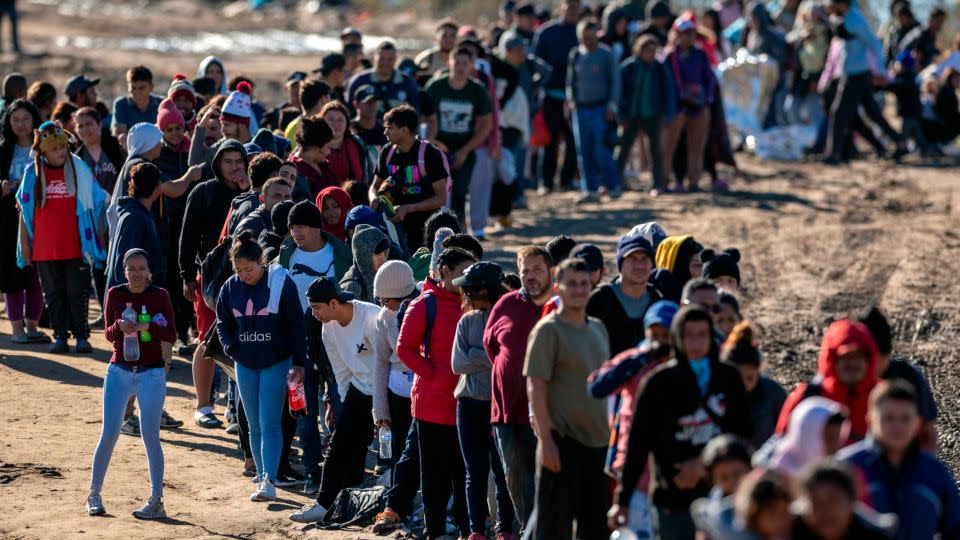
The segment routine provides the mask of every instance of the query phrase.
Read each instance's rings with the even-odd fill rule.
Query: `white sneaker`
[[[89,516],[94,516],[103,515],[106,511],[103,504],[102,499],[99,493],[90,493],[85,503],[85,510]]]
[[[290,515],[289,519],[295,522],[302,523],[309,523],[320,522],[327,512],[327,509],[318,503],[316,503],[311,506],[305,505],[301,510]]]
[[[167,517],[162,500],[156,499],[152,496],[151,496],[145,505],[132,513],[135,518],[146,520],[164,519]]]
[[[276,501],[276,490],[268,475],[264,475],[263,481],[258,484],[257,488],[249,499],[254,502]]]

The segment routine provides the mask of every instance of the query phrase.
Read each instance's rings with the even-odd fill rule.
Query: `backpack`
[[[428,292],[423,294],[426,311],[426,317],[424,341],[423,340],[424,355],[429,358],[430,352],[430,344],[433,328],[437,313],[437,307],[436,298]],[[398,330],[402,327],[402,323],[410,303],[413,299],[406,299],[401,304],[397,313],[397,326]]]
[[[235,273],[229,255],[232,239],[231,235],[225,235],[217,246],[207,254],[200,266],[201,288],[200,292],[204,302],[208,308],[215,312],[218,297],[221,289],[226,281]]]
[[[384,495],[387,489],[383,486],[375,486],[368,488],[346,488],[339,493],[328,511],[319,524],[320,528],[327,530],[335,530],[353,526],[363,527],[373,523],[375,516],[385,508]]]
[[[420,174],[421,178],[426,178],[427,173],[425,163],[425,155],[428,142],[419,139],[418,144],[418,150],[417,167]],[[397,145],[391,144],[387,154],[385,162],[388,167],[390,162],[398,147]]]

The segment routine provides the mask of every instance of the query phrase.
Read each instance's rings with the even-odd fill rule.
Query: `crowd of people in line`
[[[313,74],[291,71],[285,83],[288,101],[268,111],[247,76],[228,78],[225,61],[208,56],[193,79],[178,73],[159,97],[150,68],[135,65],[125,73],[129,93],[107,106],[97,100],[99,79],[77,74],[68,81],[59,103],[53,85],[12,73],[4,79],[0,140],[0,283],[15,345],[49,344],[52,354],[88,354],[91,328],[102,330],[114,349],[104,378],[102,431],[95,450],[86,513],[106,514],[100,490],[119,435],[141,436],[149,463],[150,495],[136,518],[164,518],[162,430],[184,426],[165,411],[166,376],[175,353],[191,359],[196,398],[194,425],[236,434],[255,501],[275,501],[277,487],[301,489],[315,500],[289,517],[297,523],[323,522],[341,493],[364,483],[368,453],[379,454],[375,474],[390,476],[372,531],[383,534],[410,524],[420,492],[427,538],[578,539],[633,538],[783,539],[960,538],[960,493],[950,471],[936,456],[938,406],[921,371],[894,356],[892,326],[876,306],[829,324],[823,336],[815,377],[788,392],[768,374],[759,332],[740,309],[741,252],[707,248],[688,234],[669,235],[655,222],[640,224],[618,238],[614,255],[564,235],[516,251],[516,272],[483,258],[490,217],[502,229],[535,184],[539,194],[571,187],[579,174],[582,204],[620,196],[639,139],[639,165],[650,169],[651,195],[697,189],[705,168],[715,189],[726,189],[716,165],[735,166],[715,66],[740,46],[773,59],[782,71],[764,124],[774,127],[811,96],[822,100],[822,152],[827,163],[846,161],[854,152],[854,133],[897,160],[913,148],[929,156],[958,135],[960,72],[949,68],[931,79],[917,76],[939,57],[940,9],[921,27],[904,0],[894,1],[895,18],[882,45],[852,0],[745,6],[726,0],[697,17],[690,10],[676,16],[664,0],[632,1],[595,9],[564,0],[553,17],[530,4],[505,3],[501,21],[488,32],[446,19],[437,24],[436,46],[401,61],[395,43],[381,42],[367,61],[360,30],[344,29],[343,51],[327,54]],[[903,127],[898,134],[883,117],[874,90],[894,91]],[[89,323],[91,293],[103,315]],[[223,386],[228,388],[223,414],[215,410]]]

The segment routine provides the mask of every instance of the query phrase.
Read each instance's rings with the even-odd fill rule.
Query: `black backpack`
[[[423,294],[426,311],[426,319],[424,341],[423,340],[424,355],[429,358],[430,352],[430,344],[432,332],[437,312],[437,307],[436,298],[428,292]],[[397,325],[398,331],[401,327],[410,302],[416,298],[404,300],[401,304],[397,313]]]
[[[200,293],[206,306],[215,312],[218,296],[224,284],[234,273],[229,253],[233,238],[227,234],[216,247],[207,254],[200,266],[201,288]]]
[[[374,486],[367,488],[346,488],[339,493],[331,506],[319,524],[320,529],[331,530],[343,529],[352,526],[362,527],[372,524],[376,515],[385,509],[385,496],[386,488],[382,486]]]

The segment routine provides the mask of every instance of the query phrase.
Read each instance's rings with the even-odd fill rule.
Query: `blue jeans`
[[[486,531],[488,478],[492,468],[494,478],[498,518],[496,532],[513,533],[514,511],[507,486],[504,472],[494,443],[490,420],[491,402],[487,401],[460,397],[457,406],[457,426],[461,449],[466,469],[466,489],[467,505],[471,532],[482,534]]]
[[[576,142],[578,161],[581,172],[581,184],[583,190],[592,192],[597,190],[602,179],[604,184],[608,189],[613,190],[619,187],[619,179],[617,172],[612,149],[606,146],[606,134],[610,128],[605,117],[607,109],[605,105],[591,107],[577,107],[574,114],[573,121],[574,138]]]
[[[236,362],[237,385],[247,418],[249,430],[250,445],[258,476],[268,475],[271,479],[275,479],[283,445],[280,415],[287,389],[286,377],[293,361],[287,359],[265,368],[255,370]]]
[[[113,451],[120,434],[128,399],[134,394],[139,402],[141,438],[147,454],[152,497],[162,498],[164,459],[160,441],[160,421],[166,394],[166,384],[164,371],[162,367],[135,370],[117,363],[110,363],[104,379],[102,428],[100,438],[94,454],[90,492],[95,493],[100,492]]]
[[[499,456],[503,465],[508,489],[514,508],[516,517],[520,523],[521,530],[526,530],[535,502],[535,477],[536,467],[535,460],[537,441],[532,429],[528,424],[493,424],[496,445]]]

